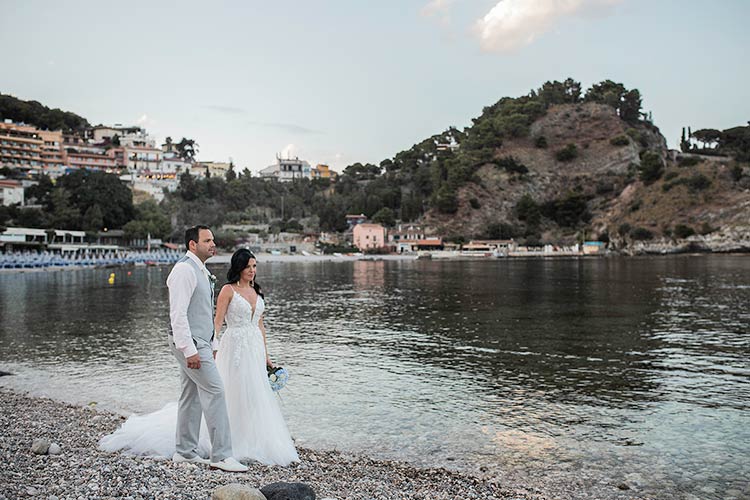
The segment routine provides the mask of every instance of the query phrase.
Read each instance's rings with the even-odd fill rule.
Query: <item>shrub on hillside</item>
[[[653,238],[653,233],[649,230],[645,228],[641,227],[636,227],[631,230],[630,235],[632,239],[637,240],[649,240]]]
[[[699,232],[700,235],[706,235],[716,231],[716,228],[712,227],[709,223],[705,222],[701,225]]]
[[[695,230],[691,227],[683,224],[679,224],[675,226],[675,227],[673,232],[674,236],[680,239],[686,238],[695,234]]]
[[[733,181],[737,182],[738,181],[742,178],[744,169],[739,165],[734,165],[730,170],[730,174]]]
[[[626,132],[627,135],[636,142],[642,147],[644,148],[648,146],[648,142],[644,135],[638,130],[634,128],[629,128]]]
[[[538,136],[535,140],[535,147],[542,149],[547,148],[548,146],[547,140],[545,136]]]
[[[685,183],[691,191],[695,192],[704,190],[711,186],[711,180],[703,174],[696,174],[685,180]]]
[[[630,144],[630,139],[625,135],[622,134],[615,137],[614,137],[610,140],[610,144],[614,146],[626,146]]]
[[[615,191],[615,186],[613,182],[599,181],[596,187],[596,193],[600,195],[611,193]]]
[[[470,206],[474,209],[478,209],[482,206],[477,198],[472,198],[469,200]]]
[[[507,156],[495,161],[495,163],[498,168],[504,169],[510,173],[517,173],[524,174],[528,172],[528,168],[512,156]]]
[[[684,156],[678,156],[677,162],[680,167],[689,167],[697,165],[701,161],[698,157]]]
[[[558,161],[565,162],[570,161],[578,157],[578,149],[576,145],[571,143],[566,146],[562,150],[558,150],[555,155],[555,156]]]
[[[645,151],[641,156],[641,163],[638,168],[640,178],[644,183],[649,184],[659,179],[663,173],[664,167],[664,163],[659,154],[653,151]]]
[[[541,211],[542,215],[554,221],[559,225],[565,227],[574,227],[582,222],[587,222],[591,219],[591,215],[588,209],[587,203],[588,199],[584,195],[578,194],[570,194],[566,197],[546,202],[541,206]]]

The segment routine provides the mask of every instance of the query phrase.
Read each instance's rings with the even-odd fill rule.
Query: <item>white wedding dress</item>
[[[264,310],[264,300],[258,296],[254,312],[250,303],[235,291],[227,309],[226,318],[227,327],[221,338],[216,359],[217,367],[224,383],[234,458],[253,460],[269,465],[286,465],[299,459],[276,398],[269,384],[265,363],[266,354],[262,334],[259,327],[259,320]],[[133,415],[115,432],[102,438],[98,446],[105,451],[121,451],[136,455],[171,457],[175,451],[175,438],[177,402],[170,402],[160,410],[144,415]],[[198,452],[203,456],[210,455],[210,445],[204,421],[202,422]]]

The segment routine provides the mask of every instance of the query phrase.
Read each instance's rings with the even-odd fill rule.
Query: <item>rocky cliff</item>
[[[474,178],[458,190],[458,211],[450,216],[431,209],[423,220],[448,237],[509,236],[534,243],[568,244],[577,241],[598,239],[609,242],[612,249],[626,253],[689,251],[747,251],[750,244],[750,169],[731,160],[683,156],[667,150],[665,139],[653,124],[642,120],[635,125],[624,122],[611,106],[594,103],[555,105],[531,125],[528,137],[506,140],[494,152],[494,160],[478,169]],[[542,215],[534,222],[521,208],[530,204],[540,208]],[[487,228],[503,226],[502,235]],[[526,168],[504,168],[509,163]]]

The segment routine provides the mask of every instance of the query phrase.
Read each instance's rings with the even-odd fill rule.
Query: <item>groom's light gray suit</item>
[[[171,319],[170,344],[174,355],[180,367],[181,377],[181,394],[179,399],[176,436],[176,451],[185,457],[194,457],[197,452],[202,412],[204,414],[212,446],[210,462],[218,462],[232,455],[231,436],[225,400],[224,387],[213,358],[212,341],[214,336],[213,313],[213,286],[203,268],[190,257],[184,255],[175,266],[187,264],[193,269],[197,282],[189,302],[186,312],[190,335],[200,357],[200,369],[187,368],[186,353],[176,347],[172,332],[176,323],[185,312],[172,302],[172,286],[184,286],[179,280],[169,281],[175,273],[174,268],[167,281],[170,287],[170,315]]]

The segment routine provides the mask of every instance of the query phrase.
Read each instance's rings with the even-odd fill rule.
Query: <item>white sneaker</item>
[[[248,467],[239,462],[232,457],[228,457],[218,462],[211,462],[209,467],[216,469],[220,469],[229,472],[244,472],[248,471]]]
[[[191,463],[208,464],[209,460],[196,455],[190,458],[185,457],[179,453],[176,452],[172,458],[173,462],[178,463]]]

